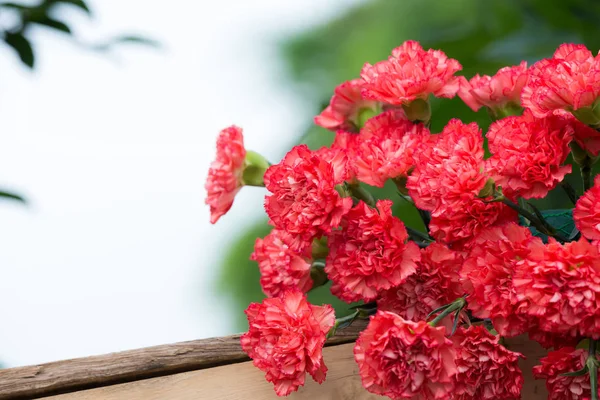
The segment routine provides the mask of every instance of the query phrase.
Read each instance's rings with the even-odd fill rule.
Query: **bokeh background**
[[[424,47],[440,48],[463,64],[463,75],[493,74],[498,68],[548,56],[563,42],[582,42],[595,52],[600,48],[600,3],[594,0],[305,0],[301,1],[257,0],[188,1],[86,0],[92,18],[73,0],[52,7],[49,17],[67,23],[72,35],[56,23],[33,24],[25,31],[35,53],[34,69],[19,38],[0,48],[0,189],[24,195],[28,204],[0,197],[0,363],[9,367],[233,333],[245,330],[244,308],[262,298],[256,264],[248,260],[255,238],[269,231],[262,208],[264,189],[243,188],[230,212],[214,226],[210,225],[203,186],[219,129],[234,123],[244,128],[247,147],[276,162],[296,143],[303,142],[314,148],[330,143],[333,134],[312,125],[312,117],[326,105],[334,87],[341,81],[357,77],[363,64],[383,59],[406,39],[420,40]],[[457,99],[433,101],[432,131],[439,131],[452,117],[478,122],[485,131],[490,121],[484,110],[475,114]],[[10,30],[18,15],[0,2],[0,30]],[[540,207],[548,209],[567,206],[565,195],[559,191]],[[418,227],[418,218],[400,203],[394,211],[410,225]],[[309,294],[314,303],[333,302],[326,286]],[[383,188],[376,196],[391,196],[392,188]],[[575,172],[569,178],[575,187],[581,187]],[[334,301],[340,315],[348,306]],[[18,3],[33,6],[40,1]]]

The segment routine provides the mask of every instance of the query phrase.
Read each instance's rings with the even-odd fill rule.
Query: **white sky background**
[[[310,117],[308,104],[303,104],[285,84],[284,70],[276,52],[279,39],[324,21],[361,0],[236,0],[207,1],[89,0],[95,18],[90,22],[78,11],[62,13],[81,37],[91,40],[122,33],[140,33],[157,39],[165,45],[161,51],[124,45],[112,57],[79,49],[59,34],[40,29],[34,35],[38,66],[33,74],[22,67],[9,48],[0,48],[0,185],[27,195],[30,207],[0,201],[0,361],[10,367],[227,334],[233,329],[224,306],[219,304],[209,285],[228,240],[262,213],[262,189],[244,188],[230,213],[211,227],[203,187],[218,130],[233,123],[244,127],[247,148],[259,151],[276,162]]]

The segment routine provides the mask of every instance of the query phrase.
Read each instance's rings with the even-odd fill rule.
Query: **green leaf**
[[[9,8],[19,10],[30,10],[34,8],[36,7],[34,7],[26,6],[21,4],[9,2],[5,2],[7,3],[0,3],[0,8]]]
[[[549,210],[539,211],[548,224],[549,224],[559,232],[562,236],[567,237],[571,236],[575,228],[571,209],[556,209],[554,210]],[[546,243],[548,236],[540,232],[534,226],[528,226],[533,235],[541,238]]]
[[[35,60],[32,47],[28,39],[26,39],[23,35],[19,33],[15,33],[5,32],[4,41],[16,51],[19,57],[24,64],[31,68],[33,68]]]
[[[89,15],[91,15],[91,11],[84,0],[47,0],[45,4],[52,5],[62,3],[71,5],[80,9],[87,13]]]
[[[560,376],[569,377],[573,377],[582,376],[588,373],[588,366],[586,365],[585,367],[577,371],[565,373],[560,374]]]
[[[44,17],[44,18],[38,20],[34,20],[31,22],[41,25],[49,27],[60,31],[69,34],[71,33],[71,28],[70,30],[69,26],[62,22],[48,17]]]
[[[13,200],[26,204],[26,202],[25,198],[20,195],[13,193],[0,190],[0,198],[9,199],[9,200]]]

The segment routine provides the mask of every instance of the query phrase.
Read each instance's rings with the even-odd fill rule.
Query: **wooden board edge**
[[[158,377],[248,361],[249,359],[241,348],[239,340],[240,334],[226,337],[205,339],[151,347],[101,355],[0,370],[0,400],[13,400],[37,398]],[[327,341],[326,346],[348,343],[354,341],[366,325],[366,321],[355,321],[352,326],[339,331]]]

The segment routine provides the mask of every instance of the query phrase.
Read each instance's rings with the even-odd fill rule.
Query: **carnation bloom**
[[[552,58],[540,60],[530,68],[528,81],[523,90],[521,101],[524,107],[530,108],[535,117],[543,117],[551,114],[553,110],[564,109],[577,112],[585,108],[589,109],[594,103],[600,94],[600,56],[595,57],[584,45],[564,44],[557,49]]]
[[[451,250],[439,243],[433,243],[426,248],[421,250],[421,260],[417,264],[417,272],[408,278],[406,282],[383,292],[377,300],[377,306],[378,310],[394,312],[405,319],[414,321],[425,320],[430,312],[457,299],[464,294],[461,287],[458,272],[463,259],[459,253]]]
[[[458,78],[453,75],[462,68],[458,61],[447,57],[442,51],[429,49],[425,51],[417,41],[406,41],[401,46],[394,49],[388,60],[379,62],[373,65],[366,63],[361,72],[361,76],[364,81],[362,94],[366,98],[396,105],[405,104],[417,99],[427,99],[430,94],[439,97],[451,98],[455,96],[459,86]]]
[[[587,125],[578,120],[572,113],[561,109],[553,110],[553,114],[562,118],[571,126],[574,132],[573,137],[575,141],[581,148],[583,150],[595,157],[600,154],[600,132],[594,128]]]
[[[454,249],[463,248],[468,247],[473,238],[485,229],[490,227],[503,225],[503,224],[517,220],[517,213],[502,203],[498,202],[486,202],[478,197],[460,204],[456,204],[452,207],[445,207],[443,212],[432,215],[429,227],[431,236],[442,243],[451,244]]]
[[[522,373],[518,365],[518,361],[522,354],[510,351],[499,343],[499,337],[490,334],[483,325],[471,326],[467,329],[460,328],[452,338],[455,344],[457,373],[454,377],[455,381],[455,388],[453,400],[517,400],[521,398],[521,391],[524,381]]]
[[[322,349],[326,339],[326,335],[335,323],[335,316],[332,307],[328,305],[320,306],[315,306],[308,303],[304,295],[298,291],[288,291],[283,293],[281,297],[264,299],[262,304],[252,303],[245,312],[248,318],[249,331],[241,336],[241,347],[252,359],[255,366],[265,372],[267,381],[274,384],[277,395],[286,396],[304,384],[306,371],[319,383],[324,382],[327,369],[323,361]]]
[[[600,255],[597,247],[582,238],[578,241],[561,244],[551,237],[547,245],[533,248],[527,258],[517,262],[513,284],[519,301],[526,301],[529,307],[523,307],[521,311],[538,320],[539,328],[544,331],[553,333],[568,334],[573,337],[582,336],[600,339]]]
[[[494,122],[486,135],[489,141],[489,149],[493,156],[486,161],[486,167],[497,185],[501,186],[507,195],[522,197],[527,199],[544,197],[559,183],[563,180],[565,175],[571,172],[571,165],[563,165],[571,151],[569,145],[572,139],[574,130],[572,124],[563,118],[553,115],[543,118],[535,118],[529,110],[525,110],[523,116],[512,116]]]
[[[441,134],[431,136],[420,149],[416,157],[415,168],[408,178],[407,186],[409,194],[418,208],[431,212],[430,232],[436,239],[446,243],[452,243],[456,241],[466,241],[485,227],[505,222],[515,218],[515,213],[502,203],[489,203],[477,197],[489,178],[485,170],[483,139],[481,132],[475,123],[465,124],[455,118],[448,123]]]
[[[581,370],[585,365],[588,352],[582,349],[576,349],[572,347],[565,347],[555,351],[549,352],[547,356],[540,359],[541,365],[538,365],[533,368],[533,374],[536,379],[546,379],[546,386],[549,394],[548,400],[572,400],[591,399],[590,380],[589,375],[585,374],[578,376],[564,376],[563,374]]]
[[[430,134],[428,129],[423,124],[410,122],[395,110],[391,110],[368,120],[360,134],[353,165],[356,172],[356,178],[361,181],[373,186],[382,187],[388,179],[399,178],[406,178],[414,164],[413,155],[425,138]]]
[[[484,170],[484,158],[483,139],[481,132],[476,123],[465,124],[454,118],[446,126],[441,133],[428,142],[421,150],[416,160],[415,170],[408,178],[407,188],[417,207],[424,210],[432,211],[433,216],[445,213],[449,209],[457,209],[475,198],[484,186],[488,178]]]
[[[346,157],[343,152],[313,152],[305,145],[299,145],[292,149],[279,164],[271,166],[264,175],[265,186],[273,194],[265,198],[265,208],[272,225],[293,235],[299,239],[290,244],[293,249],[298,250],[302,244],[316,237],[329,232],[340,224],[342,217],[352,208],[352,201],[350,197],[342,198],[335,188],[336,185],[342,183],[347,176]]]
[[[328,106],[317,116],[314,119],[315,124],[327,129],[335,131],[339,129],[348,130],[355,130],[359,125],[360,112],[365,109],[370,110],[374,110],[378,107],[378,103],[374,101],[365,99],[361,94],[362,82],[361,78],[344,82],[336,87],[333,95]]]
[[[420,258],[419,247],[413,242],[407,242],[408,235],[402,221],[392,215],[392,202],[388,200],[377,201],[377,209],[371,209],[362,201],[347,214],[342,224],[342,229],[331,232],[328,243],[330,251],[326,261],[325,271],[333,284],[331,291],[342,299],[348,302],[363,300],[367,301],[375,299],[380,291],[401,284],[416,271],[416,263]]]
[[[582,235],[591,240],[600,240],[600,175],[597,175],[594,181],[594,186],[590,189],[586,191],[582,197],[580,197],[575,206],[573,213],[573,217],[577,228],[582,234]]]
[[[477,111],[482,107],[487,107],[492,110],[500,110],[508,106],[519,106],[521,93],[522,90],[527,81],[527,63],[524,61],[517,66],[505,67],[500,69],[494,76],[480,75],[476,75],[468,81],[464,77],[460,77],[460,86],[458,91],[458,95],[473,111]]]
[[[244,147],[242,129],[236,126],[230,126],[219,133],[217,140],[217,153],[216,158],[211,164],[205,186],[207,193],[206,204],[210,206],[211,220],[212,224],[216,223],[220,217],[227,213],[232,206],[235,196],[242,187],[243,183],[242,175],[244,170],[246,151]]]
[[[258,263],[261,275],[260,281],[263,292],[270,297],[275,297],[288,290],[298,290],[302,292],[308,292],[311,288],[313,284],[310,274],[311,265],[308,261],[310,257],[310,242],[303,246],[309,251],[299,252],[292,250],[288,244],[293,242],[293,237],[288,233],[284,231],[273,229],[264,239],[257,238],[255,244],[255,249],[250,258]]]
[[[454,388],[453,376],[458,372],[454,363],[456,354],[451,341],[445,337],[445,327],[434,327],[423,321],[415,322],[406,320],[391,312],[378,311],[358,338],[354,350],[355,359],[358,364],[363,386],[370,392],[396,399],[450,399]]]
[[[510,223],[505,225],[488,229],[476,237],[471,244],[471,249],[462,266],[460,274],[463,279],[464,287],[469,296],[468,306],[474,316],[484,319],[491,318],[494,328],[503,336],[515,336],[526,331],[530,325],[530,317],[518,312],[519,304],[513,283],[512,278],[516,271],[517,262],[527,257],[534,246],[544,246],[540,239],[532,236],[529,230],[514,223]]]

